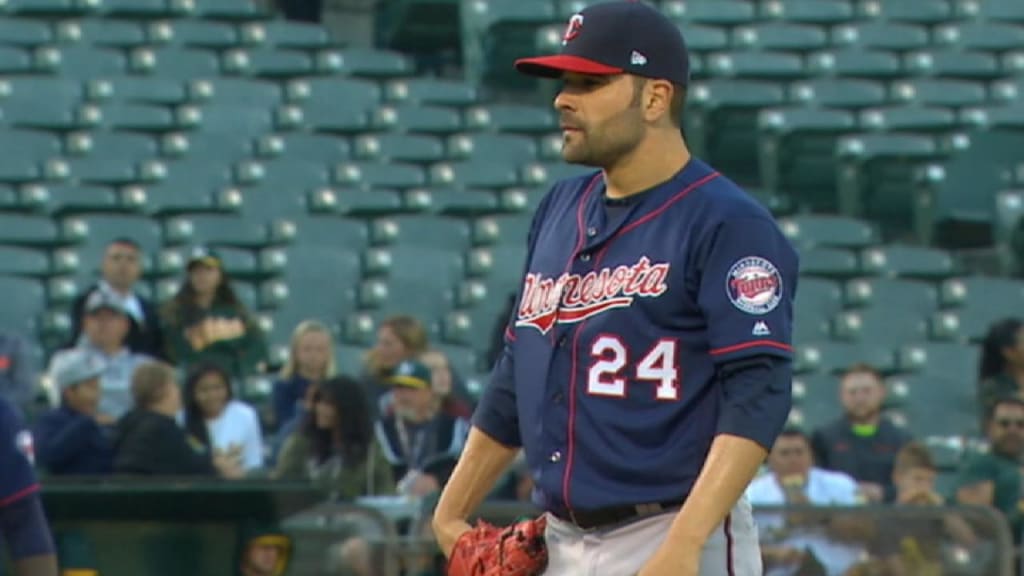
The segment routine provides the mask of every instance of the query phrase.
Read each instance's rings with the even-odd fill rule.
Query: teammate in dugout
[[[565,30],[561,54],[516,61],[521,73],[562,80],[554,104],[561,117],[564,160],[601,170],[556,183],[538,207],[529,234],[523,286],[506,332],[505,347],[481,400],[463,454],[437,505],[431,525],[448,562],[448,575],[752,576],[762,574],[759,545],[749,505],[742,496],[783,426],[791,406],[791,323],[799,259],[768,211],[727,178],[689,152],[679,125],[689,77],[687,49],[679,29],[658,11],[641,2],[618,1],[591,6],[572,16]],[[535,481],[534,501],[545,511],[540,517],[503,528],[466,522],[521,447]]]

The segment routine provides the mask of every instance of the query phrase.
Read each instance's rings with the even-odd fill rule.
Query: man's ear
[[[663,118],[670,120],[672,96],[674,89],[670,82],[663,80],[654,80],[650,79],[646,80],[642,88],[642,100],[643,112],[646,120],[650,122],[655,122]]]

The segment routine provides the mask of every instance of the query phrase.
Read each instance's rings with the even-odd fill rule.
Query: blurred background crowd
[[[584,0],[95,0],[6,0],[0,7],[0,303],[0,392],[30,420],[45,497],[88,490],[220,486],[228,490],[309,488],[318,504],[254,525],[238,522],[238,550],[165,556],[137,542],[173,550],[177,545],[140,527],[175,523],[155,516],[132,528],[50,506],[67,574],[118,574],[129,565],[154,576],[175,573],[418,575],[442,574],[424,521],[458,457],[518,288],[529,216],[552,182],[582,169],[561,163],[551,87],[512,72],[514,57],[558,49],[565,23]],[[659,7],[679,22],[691,50],[693,72],[683,128],[692,150],[741,184],[773,211],[802,257],[796,306],[794,406],[789,423],[747,496],[757,510],[767,575],[1000,575],[1018,572],[1024,507],[1024,287],[1018,262],[1024,241],[1024,4],[1019,0],[661,0]],[[532,513],[530,474],[517,462],[488,499],[494,519]],[[125,546],[112,553],[109,528]]]

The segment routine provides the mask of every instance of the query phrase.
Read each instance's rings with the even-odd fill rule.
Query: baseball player
[[[57,565],[54,544],[38,493],[39,488],[33,468],[33,443],[31,434],[24,424],[22,417],[7,400],[0,398],[0,534],[5,540],[8,552],[14,563],[15,576],[57,576]]]
[[[529,234],[523,284],[506,332],[504,349],[481,400],[462,456],[436,507],[432,524],[451,576],[505,574],[560,576],[751,576],[762,574],[759,546],[749,504],[741,497],[783,426],[791,406],[791,323],[799,259],[767,211],[725,176],[689,153],[679,123],[689,76],[687,49],[677,26],[641,1],[617,1],[590,6],[569,18],[560,54],[516,61],[522,73],[562,80],[554,105],[560,114],[565,161],[599,168],[592,173],[556,183],[538,206]],[[466,522],[519,449],[523,449],[536,486],[533,498],[544,514],[503,528]]]

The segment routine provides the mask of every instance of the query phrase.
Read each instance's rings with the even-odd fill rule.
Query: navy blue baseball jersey
[[[474,419],[474,425],[504,445],[523,447],[535,480],[537,503],[547,510],[592,509],[616,505],[683,500],[693,485],[716,434],[735,431],[769,448],[790,410],[788,371],[784,393],[763,395],[725,416],[722,368],[755,356],[790,365],[792,308],[799,258],[767,210],[725,177],[695,157],[669,181],[623,200],[607,200],[601,171],[557,183],[538,207],[529,235],[523,285],[506,333],[505,352],[497,362]]]
[[[0,397],[0,509],[40,490],[33,467],[34,461],[34,452],[32,436],[19,412],[6,400]]]

